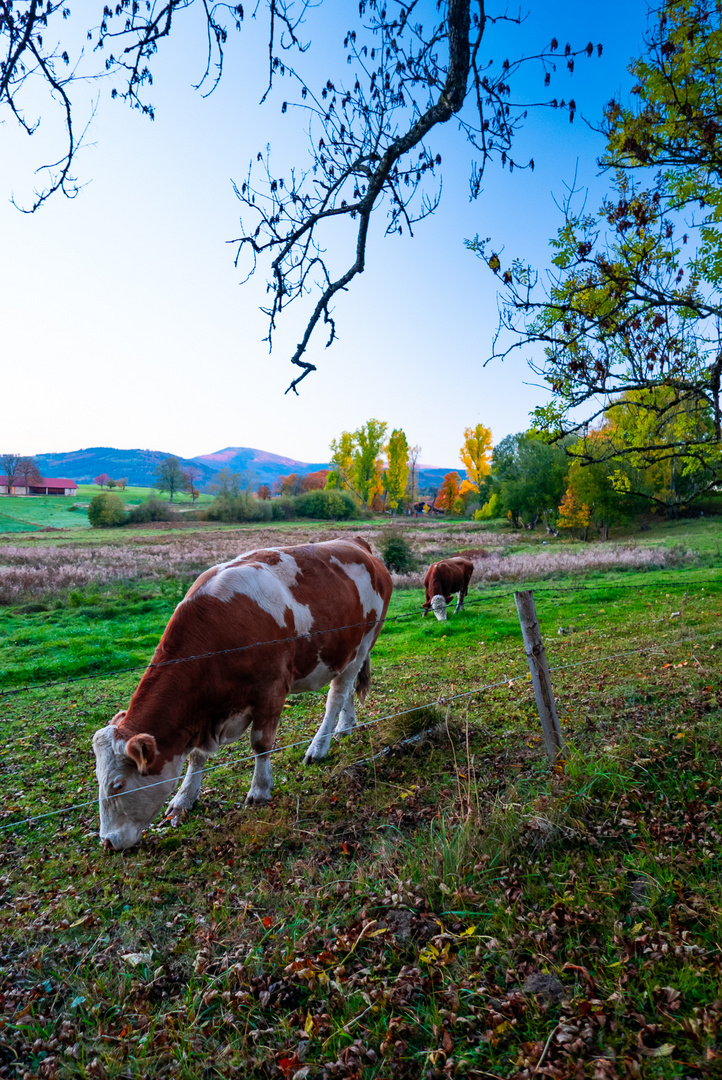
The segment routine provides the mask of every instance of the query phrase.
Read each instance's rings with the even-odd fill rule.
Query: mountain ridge
[[[64,475],[80,483],[92,483],[97,475],[105,473],[114,478],[127,477],[130,486],[154,487],[155,483],[155,469],[173,452],[138,448],[126,449],[111,447],[88,447],[72,451],[34,454],[40,470],[45,476]],[[219,471],[224,468],[246,475],[255,491],[261,484],[271,484],[281,476],[294,472],[302,475],[330,467],[328,462],[310,463],[255,448],[235,446],[188,458],[174,453],[183,467],[195,466],[200,472],[199,483],[202,488],[213,482]],[[463,475],[463,469],[451,469],[418,464],[417,473],[420,494],[439,486],[446,472],[456,471]]]

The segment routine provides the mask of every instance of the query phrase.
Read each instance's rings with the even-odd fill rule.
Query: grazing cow
[[[424,579],[425,595],[423,618],[431,608],[438,620],[443,622],[447,617],[447,605],[451,600],[452,594],[459,593],[455,613],[463,609],[463,603],[475,565],[469,560],[462,557],[454,557],[431,565],[427,571]]]
[[[93,736],[99,786],[100,836],[108,849],[123,849],[136,844],[174,789],[185,761],[189,764],[182,784],[167,809],[173,819],[192,807],[199,796],[203,764],[221,746],[238,739],[249,725],[256,766],[246,805],[264,804],[270,797],[272,785],[270,758],[278,722],[288,692],[319,690],[330,683],[324,718],[305,756],[306,764],[323,760],[327,755],[333,733],[347,733],[355,727],[354,688],[362,701],[370,684],[369,654],[383,624],[392,590],[390,575],[362,538],[252,551],[202,573],[173,613],[152,659],[127,707]]]

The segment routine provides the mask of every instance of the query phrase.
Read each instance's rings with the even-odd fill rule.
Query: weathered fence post
[[[537,619],[532,590],[514,593],[515,600],[523,637],[525,649],[530,671],[547,752],[551,760],[555,761],[560,757],[566,757],[566,748],[556,709],[545,651]]]

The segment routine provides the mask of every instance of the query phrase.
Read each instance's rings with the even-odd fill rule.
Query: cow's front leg
[[[352,668],[348,668],[332,680],[326,702],[324,718],[304,757],[304,764],[310,764],[324,760],[327,756],[331,739],[343,709],[346,713],[347,718],[344,722],[343,731],[349,731],[355,724],[355,712],[353,708],[353,696],[355,680],[361,665],[354,664]],[[347,711],[350,700],[352,720]]]
[[[457,613],[464,610],[464,594],[460,591],[457,597],[457,602],[454,613]]]
[[[171,819],[172,824],[176,824],[183,813],[192,809],[198,799],[202,784],[202,772],[205,764],[211,755],[197,749],[192,750],[187,760],[187,770],[181,786],[167,808],[166,817]]]

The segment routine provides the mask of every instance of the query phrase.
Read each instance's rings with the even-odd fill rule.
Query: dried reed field
[[[150,581],[172,578],[191,579],[210,566],[256,548],[280,546],[331,539],[345,533],[364,536],[378,553],[377,543],[385,531],[377,526],[361,522],[337,527],[306,526],[209,530],[176,530],[148,532],[115,531],[110,543],[105,532],[70,543],[62,539],[49,543],[31,539],[0,544],[0,605],[61,596],[70,590],[97,587],[119,580]],[[532,580],[556,575],[674,565],[693,556],[678,545],[673,548],[650,548],[639,544],[569,545],[546,548],[540,536],[533,551],[516,554],[511,549],[528,539],[514,532],[480,532],[472,526],[440,528],[436,523],[402,523],[420,567],[410,574],[393,574],[395,588],[421,588],[426,565],[455,551],[465,551],[475,564],[474,581],[494,582]]]

